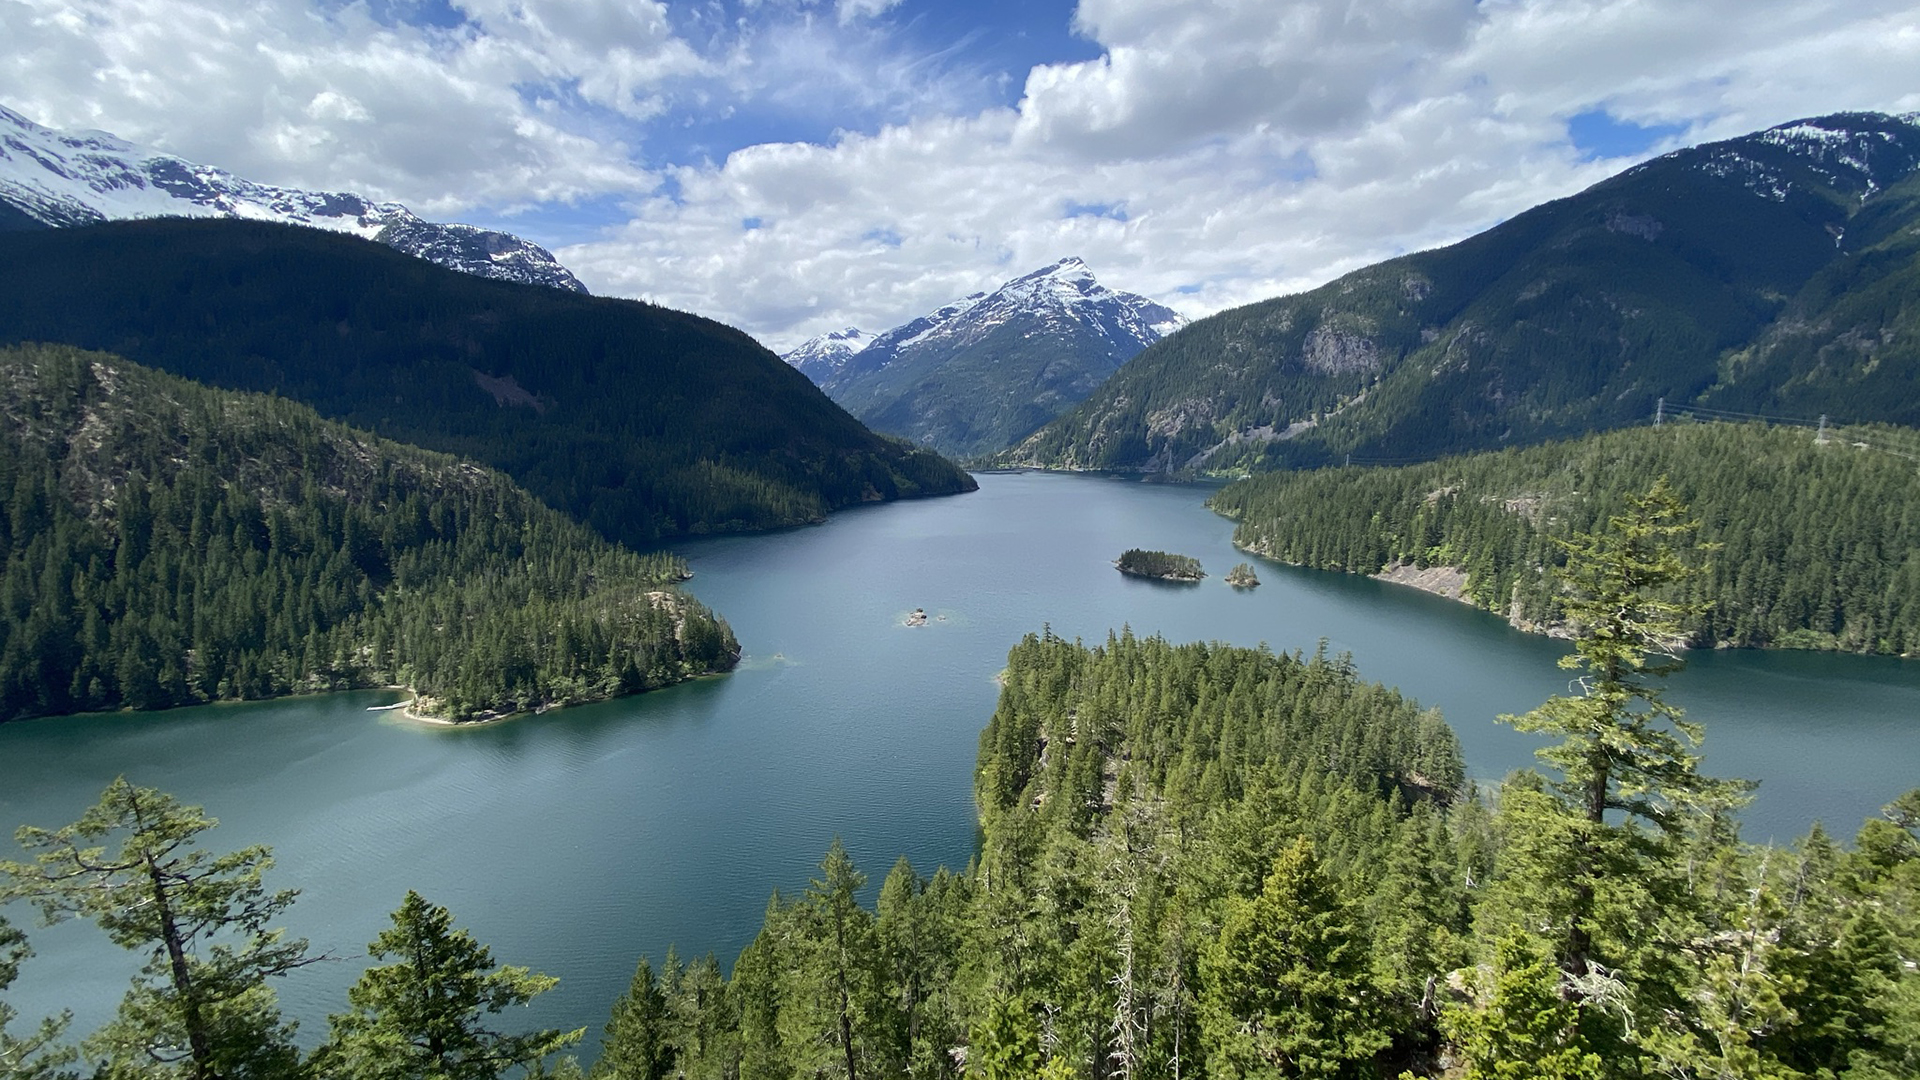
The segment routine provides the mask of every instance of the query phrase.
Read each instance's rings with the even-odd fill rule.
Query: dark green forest
[[[1576,531],[1592,531],[1662,475],[1701,518],[1703,539],[1715,545],[1703,573],[1687,582],[1683,599],[1703,605],[1685,627],[1692,644],[1826,649],[1909,655],[1920,648],[1920,433],[1891,426],[1818,431],[1756,424],[1694,423],[1680,420],[1559,443],[1396,468],[1338,468],[1262,475],[1228,486],[1208,504],[1237,521],[1235,544],[1281,562],[1370,574],[1396,565],[1458,567],[1467,571],[1466,597],[1523,625],[1557,624],[1566,617],[1552,571],[1567,562],[1560,542]]]
[[[1123,552],[1115,562],[1115,566],[1122,574],[1182,581],[1197,581],[1205,576],[1200,561],[1189,556],[1172,553],[1131,548]]]
[[[1087,400],[1001,457],[1002,463],[1054,467],[1224,474],[1319,466],[1353,457],[1405,461],[1561,439],[1641,423],[1666,405],[1915,425],[1920,415],[1920,135],[1906,122],[1880,114],[1840,114],[1806,122],[1829,136],[1795,143],[1761,133],[1663,155],[1565,199],[1545,203],[1458,244],[1383,261],[1305,293],[1267,300],[1202,319],[1135,356]]]
[[[613,1080],[952,1077],[1006,1080],[1138,1077],[1519,1080],[1898,1080],[1920,1069],[1920,788],[1898,798],[1845,849],[1818,828],[1787,849],[1740,842],[1736,815],[1753,785],[1699,773],[1701,731],[1666,694],[1670,641],[1694,605],[1664,595],[1698,573],[1701,527],[1663,481],[1569,544],[1570,690],[1505,723],[1547,737],[1539,770],[1518,771],[1489,793],[1467,785],[1454,735],[1439,715],[1359,677],[1347,659],[1112,635],[1096,649],[1043,632],[1012,649],[974,773],[982,843],[967,869],[924,877],[901,859],[865,907],[867,880],[836,841],[804,891],[770,899],[763,928],[726,974],[715,958],[640,960],[628,992],[612,1005],[599,1060],[589,1070],[561,1054],[582,1032],[501,1030],[493,1015],[546,991],[553,980],[495,962],[443,909],[409,893],[318,1051],[303,1058],[278,1011],[271,981],[313,960],[272,926],[294,895],[264,890],[265,848],[216,857],[192,849],[212,821],[163,794],[116,781],[78,822],[17,833],[32,862],[0,862],[0,899],[35,903],[49,918],[86,917],[149,960],[112,1023],[78,1045],[112,1077],[500,1077],[510,1072]],[[75,1055],[60,1017],[16,1035],[0,1005],[0,1048],[15,1076],[54,1080]],[[0,922],[0,991],[26,952],[26,937]]]
[[[104,350],[208,385],[278,394],[311,406],[325,416],[403,442],[469,458],[505,472],[539,498],[617,541],[638,546],[666,536],[795,525],[820,520],[829,510],[863,502],[972,490],[972,479],[937,455],[867,430],[747,335],[709,320],[635,301],[588,297],[548,288],[479,279],[365,241],[312,229],[244,221],[163,219],[0,234],[0,344],[43,341]]]
[[[6,510],[0,521],[0,719],[108,709],[140,709],[354,687],[401,685],[419,693],[418,710],[457,720],[642,691],[733,666],[739,649],[725,623],[674,587],[687,573],[677,557],[624,550],[545,506],[504,476],[470,463],[359,433],[282,398],[213,390],[112,357],[60,347],[0,349],[0,486]]]
[[[1730,1078],[1889,1080],[1920,1071],[1920,789],[1903,796],[1844,849],[1818,828],[1790,849],[1742,844],[1734,816],[1752,785],[1698,773],[1700,731],[1665,694],[1666,644],[1689,608],[1657,594],[1698,574],[1699,527],[1664,484],[1625,502],[1601,532],[1576,536],[1566,580],[1579,633],[1564,666],[1584,671],[1569,693],[1507,723],[1558,740],[1541,751],[1544,770],[1517,772],[1491,793],[1466,786],[1453,734],[1438,715],[1360,678],[1347,660],[1112,635],[1097,649],[1042,633],[1013,648],[975,769],[982,847],[967,871],[922,877],[903,861],[885,876],[875,911],[857,903],[865,879],[836,844],[803,894],[772,899],[763,930],[724,980],[715,961],[641,963],[630,992],[614,1007],[597,1075],[612,1077],[1183,1077]]]

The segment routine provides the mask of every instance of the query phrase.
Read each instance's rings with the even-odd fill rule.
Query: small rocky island
[[[1200,562],[1189,556],[1157,551],[1128,549],[1113,564],[1122,574],[1183,583],[1195,583],[1205,577]]]
[[[923,608],[917,608],[906,617],[904,625],[910,627],[923,626],[927,624],[928,618],[926,613]]]
[[[1242,562],[1235,565],[1228,573],[1225,578],[1226,583],[1238,589],[1249,589],[1257,587],[1260,583],[1250,563]]]

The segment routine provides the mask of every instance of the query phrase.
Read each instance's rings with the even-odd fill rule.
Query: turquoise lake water
[[[311,1042],[364,964],[358,956],[410,887],[448,908],[505,962],[526,964],[562,978],[525,1021],[598,1029],[641,954],[716,952],[726,965],[756,930],[772,889],[799,890],[836,834],[875,882],[903,853],[922,869],[965,863],[976,841],[970,792],[974,756],[1009,645],[1042,627],[1097,643],[1113,630],[1295,650],[1351,651],[1362,674],[1443,710],[1459,734],[1472,776],[1491,779],[1530,763],[1534,742],[1492,721],[1566,689],[1559,642],[1518,633],[1493,616],[1400,586],[1260,563],[1261,588],[1238,593],[1220,580],[1235,561],[1230,522],[1203,509],[1211,489],[1092,477],[986,474],[974,495],[848,510],[818,528],[679,544],[697,575],[688,588],[730,620],[747,654],[738,672],[639,697],[473,729],[433,728],[367,709],[399,695],[362,693],[144,714],[53,719],[0,726],[0,825],[68,823],[117,775],[167,790],[222,819],[210,842],[222,850],[267,842],[279,858],[269,884],[302,889],[289,925],[341,961],[304,969],[280,984],[282,1002]],[[1802,653],[1719,652],[1696,655],[1670,695],[1706,726],[1708,771],[1762,780],[1758,802],[1745,814],[1748,838],[1791,840],[1818,817],[1844,837],[1892,797],[1920,782],[1920,662]],[[72,1006],[80,1032],[109,1016],[136,965],[85,924],[31,931],[37,952],[9,1000],[27,1018]],[[1129,546],[1198,556],[1211,576],[1196,587],[1123,579],[1109,564]],[[915,607],[929,613],[926,627],[902,625]]]

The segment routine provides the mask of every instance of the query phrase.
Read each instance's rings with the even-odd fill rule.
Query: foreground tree
[[[601,1056],[591,1073],[595,1080],[664,1080],[673,1073],[675,1054],[669,1031],[670,1022],[669,1005],[648,959],[642,956],[627,992],[613,1006],[605,1030]],[[670,953],[667,974],[670,979],[677,977],[676,962]]]
[[[1567,892],[1556,961],[1576,984],[1593,976],[1596,920],[1604,878],[1633,876],[1650,853],[1647,841],[1677,837],[1687,827],[1687,811],[1721,812],[1744,803],[1750,784],[1706,778],[1698,771],[1701,730],[1665,699],[1662,680],[1683,666],[1675,651],[1685,644],[1684,623],[1695,609],[1677,596],[1694,572],[1681,553],[1692,548],[1698,526],[1662,477],[1644,496],[1631,498],[1626,512],[1610,518],[1605,533],[1579,534],[1562,544],[1567,554],[1564,608],[1575,632],[1574,651],[1559,662],[1563,668],[1580,671],[1577,693],[1554,697],[1523,716],[1506,718],[1520,731],[1556,736],[1561,742],[1538,753],[1562,775],[1552,786],[1568,819],[1560,868]],[[1655,827],[1656,837],[1639,836],[1640,822]]]
[[[11,1007],[0,1001],[0,1080],[53,1080],[60,1075],[59,1068],[73,1059],[73,1050],[55,1046],[68,1022],[67,1016],[45,1019],[32,1035],[16,1036],[8,1033],[7,1027],[17,1014]],[[5,993],[17,976],[20,963],[31,954],[24,935],[0,917],[0,993]]]
[[[1365,1075],[1372,1058],[1392,1041],[1384,1027],[1379,995],[1368,972],[1368,944],[1356,916],[1318,866],[1312,843],[1301,837],[1277,858],[1257,897],[1229,899],[1218,935],[1201,956],[1202,997],[1201,1026],[1211,1050],[1207,1058],[1208,1075],[1221,1078],[1292,1077],[1334,1078]]]
[[[310,962],[304,940],[285,940],[283,931],[271,926],[294,900],[295,891],[265,892],[261,875],[273,864],[267,847],[257,846],[221,856],[197,848],[199,837],[217,821],[159,791],[134,786],[121,777],[77,822],[54,831],[24,826],[15,836],[36,860],[0,863],[6,897],[31,900],[50,924],[75,916],[92,919],[120,946],[149,956],[111,1023],[86,1041],[87,1055],[106,1059],[110,1073],[215,1080],[285,1076],[299,1071],[291,1024],[282,1021],[268,980]]]
[[[475,941],[468,930],[453,928],[449,911],[411,891],[392,916],[393,925],[368,945],[374,960],[395,959],[399,962],[369,968],[347,994],[353,1012],[330,1016],[331,1035],[314,1059],[321,1075],[364,1080],[490,1080],[515,1067],[543,1067],[546,1057],[580,1040],[584,1029],[567,1032],[549,1029],[514,1035],[494,1030],[483,1024],[483,1017],[529,1002],[557,984],[557,979],[514,966],[494,966],[489,948]]]

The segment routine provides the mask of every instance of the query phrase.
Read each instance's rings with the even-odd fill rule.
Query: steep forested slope
[[[971,478],[931,453],[869,432],[778,359],[741,333],[702,318],[638,303],[480,279],[425,263],[368,241],[287,226],[220,220],[155,220],[0,234],[0,342],[49,341],[102,349],[199,381],[235,389],[270,391],[309,404],[325,415],[410,443],[467,456],[505,471],[539,497],[621,541],[640,542],[675,534],[774,527],[816,520],[830,509],[860,502],[971,489]]]
[[[1405,459],[1534,442],[1636,423],[1654,413],[1658,401],[1912,424],[1920,421],[1920,339],[1915,336],[1920,279],[1913,229],[1920,221],[1914,168],[1920,163],[1920,119],[1842,113],[1670,154],[1449,247],[1382,262],[1310,292],[1220,313],[1145,350],[1084,403],[1007,455],[1009,461],[1056,467],[1226,471],[1319,464],[1346,456]]]
[[[678,559],[623,550],[550,509],[497,472],[350,430],[286,399],[213,390],[102,354],[39,346],[0,352],[0,718],[144,707],[398,683],[419,691],[419,709],[455,718],[632,693],[732,666],[739,650],[725,624],[672,586],[686,574]]]
[[[1600,527],[1633,496],[1664,475],[1702,521],[1701,539],[1717,546],[1686,599],[1710,605],[1691,627],[1699,644],[1817,648],[1905,654],[1920,651],[1920,483],[1913,454],[1920,451],[1920,432],[1893,428],[1834,430],[1824,440],[1804,429],[1680,421],[1551,444],[1390,469],[1339,469],[1261,475],[1224,488],[1209,505],[1240,521],[1234,543],[1277,560],[1370,574],[1392,566],[1453,566],[1466,571],[1465,597],[1522,625],[1554,623],[1562,617],[1551,571],[1567,558],[1556,540]]]

